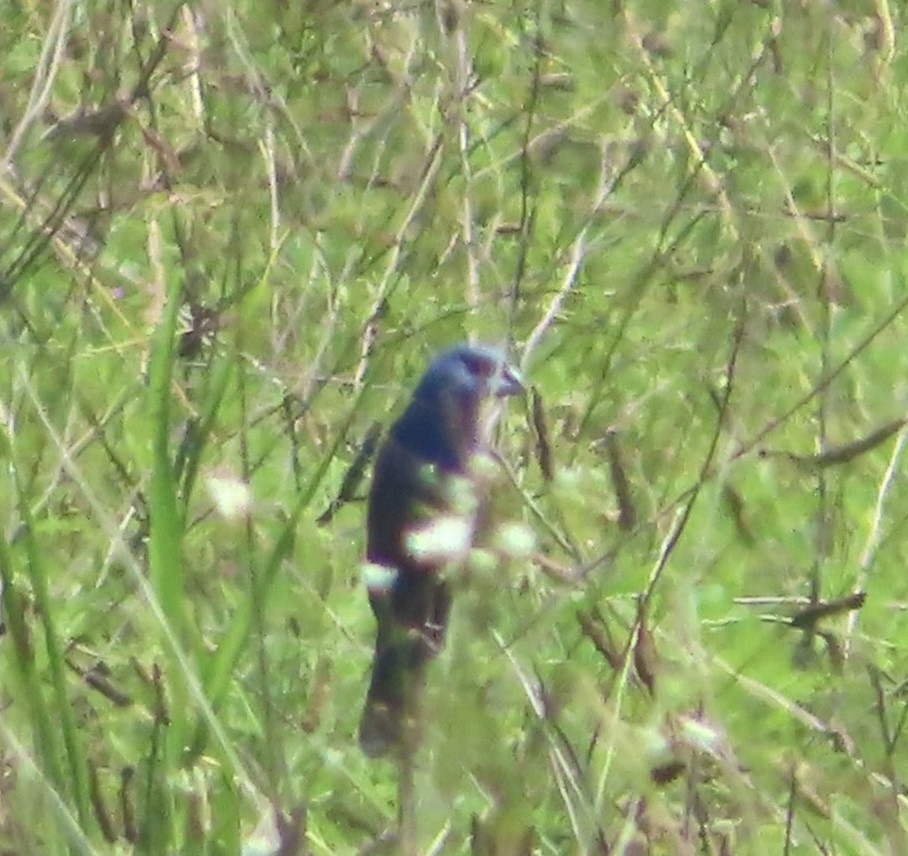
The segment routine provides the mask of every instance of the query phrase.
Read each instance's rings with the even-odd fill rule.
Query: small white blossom
[[[420,562],[439,562],[452,561],[463,557],[470,548],[473,532],[472,520],[463,516],[443,515],[432,518],[424,525],[410,532],[406,537],[406,547],[410,556]]]
[[[509,558],[516,559],[528,557],[534,550],[536,545],[534,533],[529,527],[522,523],[514,522],[509,522],[497,527],[495,534],[495,545],[501,554]]]
[[[374,563],[368,562],[361,565],[361,578],[367,590],[374,592],[381,592],[390,590],[397,577],[397,571],[393,568]]]
[[[236,520],[243,519],[248,516],[252,503],[252,495],[249,485],[241,479],[233,475],[227,474],[212,474],[207,477],[207,488],[217,511],[222,517],[228,520]]]

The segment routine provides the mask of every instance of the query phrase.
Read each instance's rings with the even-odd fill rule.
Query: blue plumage
[[[445,576],[446,561],[414,554],[412,536],[454,511],[450,478],[468,476],[470,459],[483,445],[481,434],[482,405],[487,399],[517,394],[523,390],[518,377],[499,350],[484,346],[459,345],[437,356],[419,382],[404,413],[392,427],[379,452],[374,471],[367,518],[367,560],[389,572],[375,575],[368,594],[378,624],[372,677],[360,727],[360,743],[365,753],[374,757],[402,747],[413,738],[416,710],[426,664],[442,647],[452,598]]]

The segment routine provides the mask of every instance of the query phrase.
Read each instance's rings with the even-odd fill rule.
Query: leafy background
[[[0,32],[0,271],[3,638],[0,642],[0,845],[4,853],[811,853],[905,853],[906,588],[904,453],[907,61],[897,5],[875,2],[459,2],[3,2]],[[396,841],[396,770],[362,758],[355,741],[374,627],[360,583],[365,455],[437,350],[465,338],[508,344],[535,391],[501,422],[498,519],[529,525],[537,540],[532,556],[493,551],[461,574],[451,644],[433,668],[416,797],[417,842]]]

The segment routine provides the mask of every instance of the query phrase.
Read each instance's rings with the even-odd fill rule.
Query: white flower
[[[390,590],[397,577],[397,572],[394,568],[374,563],[368,562],[361,565],[361,577],[364,584],[368,591],[375,592],[382,592]]]
[[[252,495],[249,485],[237,476],[227,473],[212,473],[207,478],[207,487],[216,509],[221,516],[229,521],[247,518],[252,504]]]
[[[515,559],[527,557],[532,553],[536,546],[534,533],[529,527],[522,523],[516,522],[507,522],[498,527],[495,532],[495,545],[499,552],[509,558]]]
[[[423,525],[409,532],[406,538],[406,547],[410,556],[419,562],[432,563],[453,561],[463,557],[470,549],[473,533],[473,524],[471,519],[457,515],[440,515],[433,518]]]

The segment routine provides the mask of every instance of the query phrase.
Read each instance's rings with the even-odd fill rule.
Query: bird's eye
[[[490,361],[474,355],[465,355],[463,362],[471,376],[484,378],[489,377],[492,373],[493,367]]]

